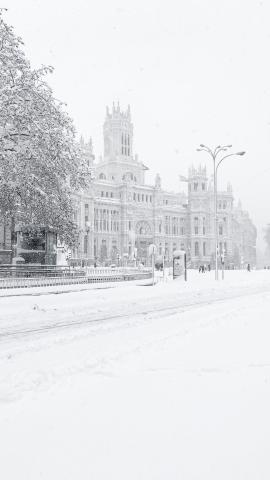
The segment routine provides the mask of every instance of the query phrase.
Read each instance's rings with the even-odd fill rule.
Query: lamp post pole
[[[218,232],[217,211],[217,180],[216,159],[216,155],[213,154],[214,170],[214,228],[215,248],[215,280],[218,280]]]
[[[229,147],[230,149],[232,145],[221,146],[217,146],[214,150],[210,149],[207,145],[201,144],[197,151],[204,151],[208,153],[212,157],[213,161],[214,173],[214,233],[215,255],[215,280],[218,280],[218,229],[217,206],[217,178],[218,168],[225,158],[238,155],[242,156],[246,153],[243,151],[235,153],[230,153],[218,159],[218,155],[222,152],[227,152]]]

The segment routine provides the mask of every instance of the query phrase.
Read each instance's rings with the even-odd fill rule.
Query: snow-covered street
[[[226,480],[269,480],[270,404],[270,271],[230,272],[223,282],[214,282],[214,272],[203,274],[190,271],[188,281],[161,282],[153,287],[136,284],[108,284],[55,295],[42,288],[26,292],[34,295],[23,296],[21,291],[8,291],[0,299],[0,410],[1,478],[8,480],[64,479],[97,480]]]

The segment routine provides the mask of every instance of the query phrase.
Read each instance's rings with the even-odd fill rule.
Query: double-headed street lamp
[[[214,171],[214,226],[215,248],[215,279],[218,280],[218,233],[217,226],[218,228],[217,207],[217,178],[218,168],[225,158],[237,155],[243,156],[246,153],[243,151],[235,153],[229,153],[220,158],[217,158],[221,152],[227,152],[232,145],[221,146],[217,146],[213,151],[207,145],[201,144],[197,151],[204,151],[208,153],[212,157],[213,161]]]

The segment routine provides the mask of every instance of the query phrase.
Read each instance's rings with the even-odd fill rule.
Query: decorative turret
[[[111,113],[108,106],[106,109],[106,116],[103,129],[104,131],[104,158],[111,160],[117,159],[130,160],[132,157],[133,129],[133,125],[131,121],[130,105],[126,111],[121,111],[119,101],[116,108],[114,102]]]
[[[160,189],[161,187],[161,178],[159,174],[157,174],[155,178],[155,188]]]
[[[92,140],[91,136],[88,142],[85,142],[84,138],[81,135],[80,140],[80,147],[81,153],[88,166],[92,166],[94,161],[95,157],[93,153],[93,147]]]
[[[206,192],[207,190],[207,174],[205,165],[204,167],[200,165],[198,169],[193,166],[189,169],[188,181],[189,187],[189,194],[202,194]]]
[[[228,193],[232,193],[232,186],[230,182],[228,182],[227,185],[227,191]]]

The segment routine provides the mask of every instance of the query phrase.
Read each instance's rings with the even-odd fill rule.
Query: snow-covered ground
[[[108,480],[270,480],[269,448],[270,438],[270,271],[226,272],[225,281],[215,282],[213,272],[202,274],[190,272],[187,284],[181,280],[161,282],[154,286],[142,286],[141,282],[92,286],[55,295],[42,288],[24,291],[1,292],[0,305],[0,470],[3,480]]]

